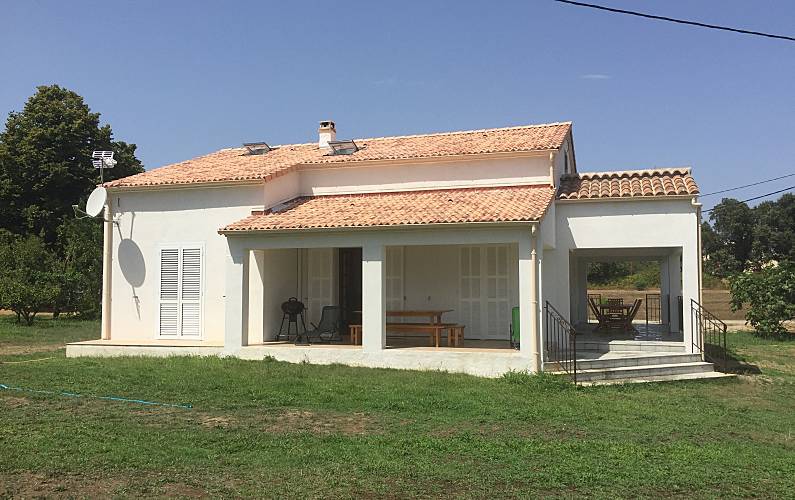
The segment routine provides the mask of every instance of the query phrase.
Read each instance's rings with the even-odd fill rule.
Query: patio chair
[[[632,325],[634,319],[638,313],[642,303],[642,299],[636,299],[633,303],[632,308],[628,312],[626,321],[626,325],[629,330],[636,330]]]
[[[598,331],[602,329],[607,327],[607,318],[602,312],[600,308],[598,303],[594,297],[588,297],[588,304],[591,311],[598,322],[598,324],[593,331]]]
[[[341,314],[341,307],[337,306],[324,306],[321,313],[321,317],[318,324],[310,323],[313,329],[306,332],[307,339],[310,341],[314,338],[321,342],[326,342],[330,343],[334,341],[342,341],[340,332]]]
[[[608,298],[607,300],[607,304],[610,305],[623,305],[623,298]]]

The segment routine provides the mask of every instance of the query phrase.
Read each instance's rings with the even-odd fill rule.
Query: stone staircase
[[[578,348],[577,375],[577,381],[582,385],[596,385],[630,383],[720,378],[731,376],[714,370],[713,364],[701,360],[700,354],[683,353],[680,346],[678,352],[668,351],[611,349],[607,351],[599,350],[582,352]],[[557,363],[547,363],[544,368],[557,372]]]

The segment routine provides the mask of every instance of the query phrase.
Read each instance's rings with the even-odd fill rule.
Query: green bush
[[[746,272],[738,274],[730,278],[731,304],[733,312],[747,305],[746,320],[753,326],[758,335],[765,337],[784,337],[789,335],[783,322],[795,318],[795,264],[787,262],[776,266],[767,267],[755,272]]]
[[[18,322],[23,319],[27,325],[31,325],[36,315],[43,309],[52,305],[60,294],[59,280],[54,257],[48,250],[40,237],[30,236],[25,238],[15,237],[6,232],[0,236],[0,294],[0,308],[8,309],[16,313]]]

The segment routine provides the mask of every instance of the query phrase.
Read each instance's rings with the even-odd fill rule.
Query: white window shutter
[[[309,249],[307,253],[308,265],[308,302],[307,321],[317,324],[320,320],[323,306],[333,305],[333,279],[334,251],[330,248],[319,248],[317,249]]]
[[[159,314],[159,335],[164,336],[176,336],[178,333],[178,314],[179,306],[178,302],[179,294],[179,249],[162,249],[160,253],[160,284],[159,297],[160,301]]]
[[[386,252],[386,269],[385,276],[386,284],[386,304],[387,310],[403,310],[404,294],[404,256],[403,247],[387,247]]]
[[[178,305],[176,302],[172,303],[165,303],[161,302],[159,314],[160,321],[159,322],[159,334],[162,336],[176,336],[178,333]]]
[[[181,276],[181,325],[180,332],[182,336],[187,336],[198,337],[201,333],[200,326],[201,312],[200,307],[202,275],[202,259],[200,248],[182,248]]]
[[[202,249],[197,247],[166,248],[160,251],[160,266],[159,317],[158,332],[160,336],[179,337],[201,337],[202,268]]]

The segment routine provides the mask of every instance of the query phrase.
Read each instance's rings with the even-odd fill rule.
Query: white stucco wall
[[[218,229],[250,214],[252,208],[262,205],[262,185],[242,185],[233,187],[193,189],[174,189],[110,192],[110,199],[118,223],[113,232],[111,326],[111,340],[150,341],[156,339],[158,301],[159,249],[162,245],[200,243],[204,249],[203,340],[210,343],[223,343],[224,316],[224,263],[228,254],[226,238],[216,233]]]
[[[543,183],[549,182],[549,165],[548,152],[537,155],[518,158],[508,158],[484,160],[464,160],[382,165],[347,166],[336,168],[307,168],[300,171],[300,193],[304,195],[316,195],[340,193],[396,191],[502,185],[517,185]]]

